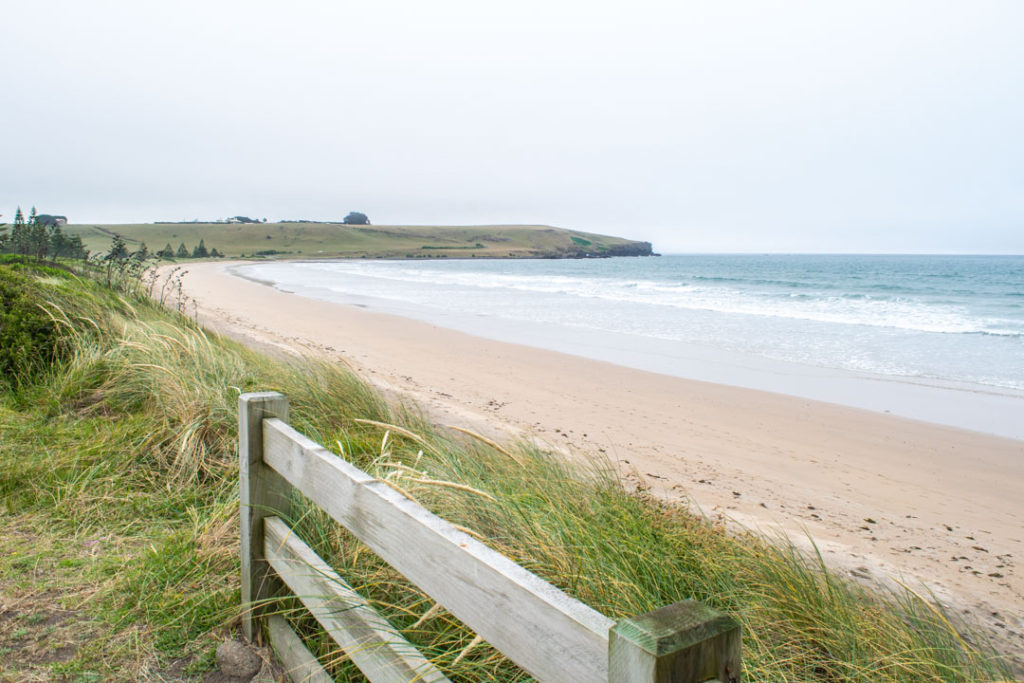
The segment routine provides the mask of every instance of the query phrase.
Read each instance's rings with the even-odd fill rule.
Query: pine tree
[[[46,227],[40,223],[35,218],[34,206],[31,221],[28,227],[29,253],[34,254],[37,261],[41,261],[45,259],[49,250],[49,235]]]
[[[192,253],[192,258],[205,258],[209,256],[209,253],[205,246],[203,238],[201,239],[199,244],[195,248]]]
[[[37,220],[37,212],[35,206],[32,205],[30,215],[28,221],[28,225],[34,225]]]
[[[30,249],[28,229],[24,222],[22,223],[14,225],[11,236],[11,246],[14,253],[24,256],[28,254]]]
[[[181,258],[189,258],[189,253],[183,241],[179,246],[176,253],[176,257]]]
[[[68,248],[68,241],[59,225],[53,225],[49,231],[49,249],[51,257],[55,258],[67,256]]]
[[[171,243],[167,243],[163,249],[157,252],[157,256],[163,258],[169,259],[174,258],[174,250],[170,244]]]
[[[147,245],[143,241],[138,250],[132,255],[135,260],[139,261],[143,261],[149,257],[149,253]]]
[[[85,249],[81,237],[78,235],[74,235],[67,240],[68,245],[67,249],[69,258],[79,258],[83,260],[88,259],[89,251]]]
[[[26,226],[24,216],[19,205],[16,211],[10,239],[11,248],[14,253],[24,256],[29,253],[29,237]]]
[[[112,239],[111,246],[104,260],[110,261],[115,260],[122,260],[128,258],[128,252],[126,244],[122,237],[119,235],[115,235]]]

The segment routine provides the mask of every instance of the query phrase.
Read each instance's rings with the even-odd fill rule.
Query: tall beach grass
[[[273,359],[203,330],[185,316],[155,304],[131,278],[106,286],[86,276],[33,275],[43,296],[38,303],[58,325],[67,348],[59,361],[28,381],[6,384],[0,400],[0,491],[8,519],[27,514],[44,521],[51,532],[73,540],[103,534],[118,539],[118,550],[95,573],[84,605],[108,625],[111,635],[78,663],[129,680],[170,657],[192,653],[200,662],[210,660],[208,634],[231,624],[238,613],[237,397],[244,391],[277,390],[290,397],[292,425],[612,619],[635,615],[679,600],[695,598],[735,617],[743,625],[745,676],[752,681],[976,681],[1008,678],[998,657],[936,605],[912,593],[875,593],[844,580],[785,542],[770,542],[751,533],[728,532],[722,525],[621,485],[612,466],[594,455],[589,466],[575,465],[526,443],[499,444],[435,425],[414,405],[388,403],[344,366],[317,358]],[[301,536],[454,681],[524,681],[530,679],[319,511],[298,499],[293,522]],[[361,680],[358,673],[291,601],[279,604],[340,680]],[[124,632],[143,631],[147,645],[126,645]]]

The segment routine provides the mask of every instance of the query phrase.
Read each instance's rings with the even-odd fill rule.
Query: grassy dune
[[[87,248],[94,253],[106,252],[114,233],[121,235],[133,251],[144,241],[151,252],[170,244],[175,250],[183,242],[190,251],[203,239],[208,249],[216,248],[227,257],[312,258],[342,257],[353,258],[527,258],[569,256],[586,254],[605,255],[642,248],[643,244],[625,239],[543,226],[360,226],[337,224],[305,223],[211,224],[74,225],[65,227],[67,233],[80,235]]]
[[[639,492],[626,492],[605,462],[583,470],[525,444],[507,444],[506,451],[431,424],[414,406],[389,404],[343,367],[311,359],[288,362],[266,357],[198,328],[188,320],[153,304],[136,280],[127,278],[109,289],[90,279],[52,271],[22,273],[26,294],[47,311],[58,340],[50,362],[33,365],[0,384],[0,602],[13,606],[0,621],[0,677],[39,681],[61,673],[73,680],[194,680],[210,667],[217,636],[235,624],[238,611],[238,521],[235,405],[240,391],[277,390],[290,396],[294,426],[479,537],[496,549],[612,618],[633,615],[682,599],[696,598],[732,615],[743,624],[746,681],[971,681],[1000,679],[999,663],[971,635],[955,628],[940,609],[912,594],[876,595],[848,583],[788,547],[750,535],[730,535],[720,526]],[[454,681],[526,681],[530,678],[485,644],[466,650],[475,636],[444,610],[419,623],[434,604],[329,519],[298,501],[295,522],[302,536]],[[341,681],[362,679],[287,599],[279,604]]]

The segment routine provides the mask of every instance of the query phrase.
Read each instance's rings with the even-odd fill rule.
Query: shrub
[[[61,337],[57,324],[41,305],[45,302],[42,290],[32,278],[8,268],[0,267],[0,377],[0,381],[14,386],[48,365],[61,355]]]

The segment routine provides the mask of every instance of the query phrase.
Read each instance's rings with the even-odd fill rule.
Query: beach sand
[[[231,275],[223,263],[188,264],[182,287],[203,324],[244,342],[289,351],[321,353],[349,363],[367,379],[390,393],[414,399],[438,422],[466,426],[503,438],[533,438],[576,459],[605,455],[620,466],[626,486],[648,485],[654,495],[695,505],[709,516],[721,516],[770,535],[784,533],[805,549],[812,537],[828,564],[858,580],[886,585],[898,581],[919,592],[927,591],[998,635],[1006,651],[1024,650],[1024,576],[1019,568],[1024,556],[1024,442],[784,395],[671,377],[531,347],[482,339],[422,322],[298,296]]]

